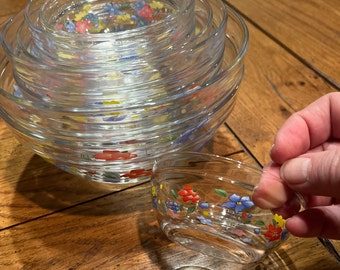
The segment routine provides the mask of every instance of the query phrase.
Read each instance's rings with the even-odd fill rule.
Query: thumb
[[[280,176],[292,190],[306,194],[315,195],[327,196],[339,198],[340,196],[340,155],[339,151],[324,151],[322,152],[317,152],[311,153],[286,161],[281,167],[280,172]]]

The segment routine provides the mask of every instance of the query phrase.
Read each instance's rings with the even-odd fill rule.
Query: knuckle
[[[330,188],[340,187],[340,151],[329,151],[325,156],[323,162],[319,163],[321,164],[321,168],[319,167],[316,174],[318,179],[319,179]]]

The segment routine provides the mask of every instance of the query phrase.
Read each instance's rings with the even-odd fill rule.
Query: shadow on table
[[[17,193],[13,203],[14,208],[19,209],[14,204],[23,205],[31,205],[32,211],[37,210],[35,206],[54,211],[58,211],[75,205],[120,191],[136,185],[137,184],[123,185],[116,185],[100,183],[80,178],[80,177],[64,172],[37,155],[35,155],[25,147],[19,143],[13,144],[10,155],[6,162],[5,179],[11,179],[11,184]],[[218,149],[225,149],[220,154],[235,153],[235,142],[229,141],[230,137],[225,137],[225,127],[221,127],[216,133],[215,138],[205,146],[211,151]],[[219,145],[223,145],[223,147],[216,147]]]
[[[119,191],[137,184],[123,185],[114,185],[99,183],[81,178],[63,171],[46,161],[38,155],[32,155],[28,162],[24,166],[23,170],[15,183],[11,183],[15,186],[15,191],[28,200],[45,209],[54,210],[60,210],[66,207],[70,207],[74,205]],[[6,170],[6,179],[10,179],[13,178],[13,170],[20,170],[22,167],[16,166],[20,153],[24,152],[28,157],[27,150],[18,144],[17,149],[14,150],[10,160],[8,161],[10,169]],[[19,202],[23,203],[22,199],[18,198]]]
[[[1,238],[4,250],[8,250],[8,254],[0,258],[5,263],[18,262],[26,269],[155,269],[173,270],[206,269],[216,270],[225,269],[236,270],[285,269],[297,270],[289,256],[280,250],[276,253],[272,253],[262,265],[252,265],[244,266],[232,264],[185,249],[170,242],[159,229],[152,208],[149,182],[120,192],[102,196],[77,204],[77,194],[83,200],[81,193],[89,189],[91,185],[79,186],[64,182],[71,181],[83,185],[71,176],[63,174],[62,180],[50,181],[61,175],[53,166],[43,162],[39,157],[33,156],[25,168],[17,185],[17,199],[23,195],[35,203],[51,209],[58,207],[64,207],[63,211],[59,211],[6,230],[6,237]],[[45,178],[47,169],[49,177]],[[90,197],[97,194],[96,190]],[[17,205],[20,209],[20,200]],[[75,205],[77,207],[66,207]],[[73,194],[64,194],[68,192]]]
[[[144,215],[140,215],[138,223],[140,229],[139,233],[142,245],[145,251],[148,255],[150,259],[157,268],[166,270],[170,269],[183,270],[226,270],[252,270],[271,269],[275,270],[280,269],[285,269],[296,270],[296,268],[291,260],[285,252],[281,249],[272,253],[268,256],[260,263],[255,264],[243,265],[228,262],[224,260],[204,255],[177,245],[168,240],[159,227],[155,219]]]
[[[262,270],[266,269],[273,270],[281,269],[294,270],[304,270],[315,269],[314,260],[307,256],[300,257],[300,251],[309,247],[314,247],[307,254],[319,257],[317,267],[318,270],[329,270],[340,269],[340,265],[336,262],[318,242],[313,239],[298,239],[291,236],[288,240],[289,242],[277,250],[272,252],[259,263],[246,265],[233,264],[225,261],[203,255],[193,251],[184,248],[171,242],[167,239],[154,219],[147,215],[140,215],[138,219],[140,240],[143,248],[148,255],[150,259],[157,268],[166,270],[170,269],[183,270],[201,270],[205,269],[218,270]]]
[[[12,257],[33,258],[32,261],[26,262],[25,266],[32,269],[37,266],[49,266],[53,263],[61,269],[65,269],[80,265],[91,267],[106,266],[113,266],[109,269],[117,269],[124,266],[132,266],[140,258],[145,263],[151,263],[150,267],[145,269],[176,269],[180,270],[199,269],[240,269],[245,270],[252,269],[256,270],[265,269],[287,269],[296,270],[293,259],[281,249],[269,255],[261,264],[243,266],[232,264],[185,249],[170,242],[161,231],[156,222],[155,217],[152,211],[150,190],[148,183],[132,188],[128,188],[117,193],[104,187],[61,171],[34,154],[26,164],[17,181],[13,183],[16,189],[13,199],[11,211],[26,211],[25,218],[33,220],[8,231],[8,236],[3,244],[14,246],[15,255],[7,257],[10,261]],[[323,258],[326,266],[318,269],[335,269],[332,258]],[[35,216],[43,215],[52,212],[57,212],[53,215],[46,215],[42,218],[34,220]],[[13,163],[18,157],[20,150],[13,154]],[[9,171],[6,179],[10,179],[13,172]],[[22,239],[25,239],[25,249],[22,248]],[[307,262],[306,267],[298,269],[311,269]],[[15,216],[23,213],[9,213]]]

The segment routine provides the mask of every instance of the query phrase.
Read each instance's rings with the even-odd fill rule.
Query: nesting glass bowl
[[[27,7],[7,22],[1,30],[0,95],[0,114],[20,141],[38,154],[65,171],[99,182],[126,183],[149,180],[154,159],[163,154],[181,150],[199,150],[213,135],[216,129],[226,120],[234,105],[238,88],[243,76],[243,60],[248,42],[248,33],[244,22],[238,14],[219,0],[129,1],[120,4],[104,1],[31,0]]]
[[[260,262],[270,252],[277,248],[287,239],[289,234],[285,227],[285,221],[282,216],[273,213],[269,210],[264,210],[256,206],[251,197],[255,186],[258,184],[261,174],[260,169],[238,161],[210,154],[187,152],[178,152],[158,157],[153,168],[152,185],[153,205],[161,228],[169,239],[187,248],[195,250],[205,254],[236,263],[247,264]]]

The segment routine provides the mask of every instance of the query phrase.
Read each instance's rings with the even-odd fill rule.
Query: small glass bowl
[[[164,44],[163,42],[170,44],[185,37],[192,32],[192,26],[194,25],[193,14],[194,0],[154,1],[136,1],[132,0],[121,3],[113,3],[103,0],[79,0],[70,2],[66,0],[49,0],[45,1],[37,0],[31,0],[25,10],[25,14],[26,20],[35,35],[44,45],[53,45],[44,48],[48,51],[55,50],[54,43],[60,46],[57,52],[69,46],[74,49],[79,49],[86,46],[100,42],[108,42],[107,45],[114,44],[118,48],[122,46],[122,42],[134,46],[148,41],[158,41],[159,44]],[[76,25],[86,22],[85,32],[78,32]],[[75,27],[67,27],[68,22]],[[151,14],[150,6],[154,9]],[[75,40],[75,34],[79,34]]]
[[[20,13],[7,24],[3,32],[3,46],[14,63],[15,78],[21,86],[23,94],[27,93],[34,96],[40,95],[43,101],[64,104],[70,103],[74,105],[74,101],[83,100],[86,92],[97,97],[97,102],[106,101],[111,92],[115,96],[133,104],[145,103],[145,97],[154,101],[153,95],[160,99],[191,87],[207,81],[218,71],[223,59],[224,49],[224,32],[227,15],[224,5],[219,5],[219,1],[211,2],[214,18],[208,31],[210,35],[203,39],[201,34],[205,26],[197,24],[198,34],[190,45],[185,45],[182,50],[172,52],[163,58],[161,54],[153,52],[152,58],[142,56],[131,59],[120,60],[106,59],[107,63],[97,62],[94,58],[90,65],[79,65],[79,61],[63,62],[44,61],[36,54],[33,46],[34,38],[30,38],[28,25],[24,24],[22,12]],[[207,5],[207,1],[200,0],[196,4]],[[115,93],[124,93],[123,98]],[[197,5],[197,9],[205,7]],[[191,69],[195,65],[195,72]],[[53,101],[46,97],[53,97]],[[100,96],[105,100],[98,100]],[[119,104],[122,106],[122,100]]]
[[[236,263],[247,264],[258,262],[264,258],[268,253],[277,248],[287,239],[289,234],[285,228],[285,221],[282,217],[267,210],[261,209],[255,205],[251,198],[254,187],[260,179],[261,170],[241,162],[215,155],[190,152],[178,152],[164,155],[158,158],[153,166],[152,185],[153,204],[159,224],[162,230],[170,240],[185,247],[205,254]]]
[[[63,107],[68,101],[72,106],[75,101],[88,101],[85,97],[87,91],[92,100],[97,98],[96,102],[104,102],[110,98],[116,101],[120,98],[119,105],[123,107],[123,100],[126,107],[130,104],[145,103],[145,99],[156,101],[152,96],[155,95],[159,100],[164,97],[175,94],[175,92],[181,91],[208,80],[218,71],[223,59],[224,47],[224,38],[225,10],[220,8],[222,21],[216,22],[222,25],[215,31],[211,33],[211,37],[190,49],[175,53],[165,62],[161,62],[162,58],[155,58],[155,63],[137,59],[130,61],[120,61],[108,67],[95,64],[87,67],[74,67],[59,63],[46,63],[26,49],[30,46],[32,39],[27,38],[28,28],[23,23],[19,14],[6,26],[3,32],[3,46],[13,62],[15,79],[22,89],[22,94],[32,96],[41,97],[42,101],[55,103],[62,102]],[[182,61],[175,61],[180,57]],[[195,66],[195,72],[191,69]],[[113,97],[109,96],[111,92]],[[118,66],[117,70],[114,65]]]

